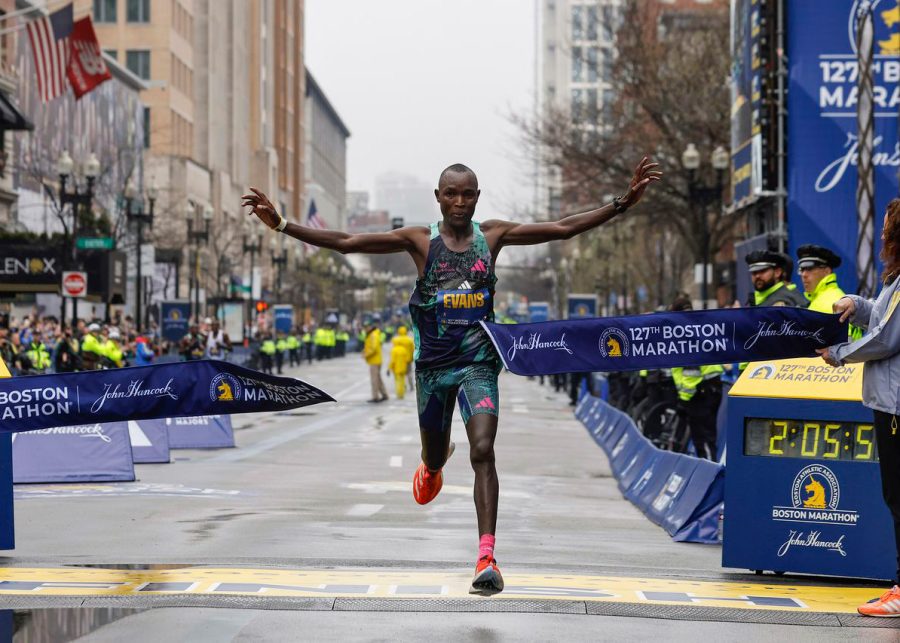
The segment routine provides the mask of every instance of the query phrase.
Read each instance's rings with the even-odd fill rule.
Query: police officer
[[[277,350],[276,344],[271,334],[267,332],[263,336],[259,351],[260,351],[261,363],[263,373],[273,374],[273,363]]]
[[[690,436],[699,457],[715,461],[717,457],[717,417],[722,395],[721,377],[725,369],[719,364],[687,367],[675,367],[671,369],[671,375],[676,387],[680,404],[687,418]],[[673,312],[692,310],[692,305],[688,297],[678,296],[670,307]]]
[[[308,364],[311,364],[313,360],[313,336],[308,327],[304,326],[301,341],[303,345],[305,356]]]
[[[291,332],[286,339],[287,348],[289,357],[289,365],[292,367],[300,365],[300,340],[298,339],[296,329],[292,328]]]
[[[43,373],[48,369],[51,363],[50,355],[44,343],[40,337],[34,334],[30,346],[24,354],[30,364],[30,373]]]
[[[832,251],[822,246],[809,244],[800,246],[797,250],[799,272],[809,304],[809,310],[831,314],[833,304],[846,295],[838,284],[833,270],[841,265],[842,261],[840,257]]]
[[[283,332],[278,332],[277,335],[275,359],[276,368],[279,375],[283,374],[284,353],[288,350],[288,343]]]
[[[755,291],[750,306],[776,306],[807,307],[807,302],[804,297],[794,290],[789,289],[784,282],[786,271],[786,265],[785,258],[777,252],[766,250],[757,250],[747,254],[746,259]]]

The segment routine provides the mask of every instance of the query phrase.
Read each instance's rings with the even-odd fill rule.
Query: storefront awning
[[[34,124],[29,121],[8,98],[4,92],[0,92],[0,130],[13,131],[34,130]]]

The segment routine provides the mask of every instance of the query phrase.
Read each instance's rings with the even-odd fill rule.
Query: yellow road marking
[[[0,595],[58,596],[150,596],[162,594],[287,596],[364,598],[467,598],[471,574],[467,572],[372,570],[311,570],[189,567],[169,570],[162,565],[158,569],[128,570],[89,568],[0,568]],[[854,613],[858,605],[880,594],[884,589],[872,588],[680,580],[629,577],[520,573],[508,572],[505,576],[506,590],[494,599],[525,599],[576,600],[820,612]]]

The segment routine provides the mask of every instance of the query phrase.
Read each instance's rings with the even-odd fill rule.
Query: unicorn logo
[[[618,358],[628,356],[629,352],[629,347],[628,340],[624,332],[617,328],[608,328],[602,334],[599,341],[599,351],[602,357]]]
[[[220,402],[233,402],[241,399],[241,384],[238,378],[228,373],[218,373],[212,380],[210,387],[210,397],[213,401]]]
[[[826,508],[825,487],[810,474],[808,483],[803,488],[810,496],[803,500],[803,506],[808,508],[821,509]]]
[[[613,337],[609,337],[607,340],[608,355],[611,357],[622,357],[621,344]]]
[[[233,393],[231,387],[228,382],[223,380],[219,384],[217,388],[218,395],[217,400],[220,401],[233,401],[234,399]]]

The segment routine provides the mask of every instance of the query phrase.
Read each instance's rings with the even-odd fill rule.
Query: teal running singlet
[[[478,223],[473,221],[473,239],[469,248],[461,252],[454,252],[447,248],[440,234],[438,222],[431,224],[431,239],[423,277],[417,280],[409,305],[414,333],[416,369],[426,369],[500,361],[490,338],[478,323],[481,320],[494,321],[493,300],[496,280],[490,250]]]

